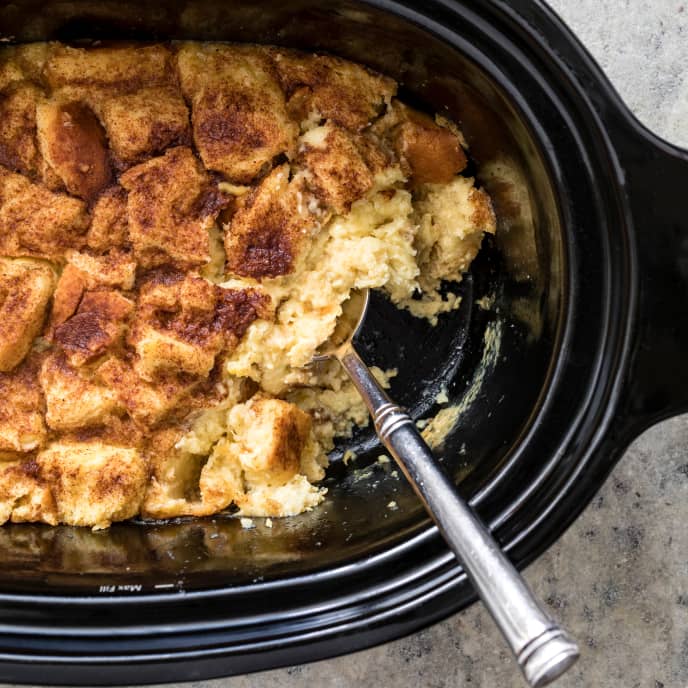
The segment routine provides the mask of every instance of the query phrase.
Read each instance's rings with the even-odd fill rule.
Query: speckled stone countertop
[[[688,688],[688,428],[688,415],[665,422],[647,431],[629,449],[593,502],[561,539],[525,572],[530,584],[580,642],[583,656],[571,672],[556,684],[558,688]],[[308,665],[191,684],[195,688],[310,688],[317,685],[332,688],[437,688],[450,687],[485,688],[522,688],[525,684],[486,612],[478,603],[471,608],[417,634],[365,651]],[[597,59],[629,106],[644,124],[669,141],[688,147],[688,0],[550,0],[552,4]]]

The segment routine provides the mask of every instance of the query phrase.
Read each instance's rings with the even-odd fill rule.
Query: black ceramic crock
[[[371,326],[362,344],[367,362],[400,368],[391,393],[419,418],[437,412],[436,396],[443,388],[460,411],[438,448],[445,465],[519,567],[525,565],[555,541],[591,499],[630,441],[652,423],[685,410],[688,397],[688,225],[688,154],[656,138],[631,116],[592,59],[554,14],[541,2],[470,1],[276,2],[41,2],[20,0],[0,7],[0,35],[15,41],[96,39],[253,41],[335,53],[367,64],[400,80],[402,96],[431,111],[445,111],[463,127],[480,181],[492,195],[501,221],[497,242],[487,242],[463,286],[463,307],[432,329],[378,302],[379,325]],[[334,452],[326,504],[307,515],[245,530],[231,517],[163,524],[126,523],[99,534],[82,529],[16,525],[0,528],[0,681],[95,685],[196,679],[299,663],[364,648],[415,631],[468,605],[474,597],[462,572],[393,465],[375,461],[380,452],[368,430],[351,440],[360,455],[355,465],[345,467]]]

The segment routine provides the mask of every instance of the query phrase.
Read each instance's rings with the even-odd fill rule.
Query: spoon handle
[[[401,468],[434,520],[447,543],[458,558],[476,590],[509,644],[530,686],[539,687],[548,684],[566,671],[580,655],[576,643],[547,612],[535,597],[525,581],[505,555],[489,531],[459,494],[440,466],[410,417],[390,400],[351,345],[339,354],[339,359],[368,406],[378,434]]]

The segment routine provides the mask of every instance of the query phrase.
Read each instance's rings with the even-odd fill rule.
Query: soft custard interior
[[[51,43],[5,48],[0,55],[0,521],[37,521],[99,527],[139,514],[147,518],[212,515],[233,506],[243,516],[290,516],[312,508],[326,497],[319,486],[335,439],[368,422],[366,408],[336,362],[310,363],[317,348],[330,337],[352,289],[382,288],[394,303],[431,322],[459,305],[459,297],[439,285],[459,281],[480,248],[483,233],[496,231],[490,199],[461,173],[466,164],[462,136],[453,123],[416,112],[397,101],[395,82],[345,60],[260,46],[191,43],[145,46],[72,47]],[[394,371],[375,371],[383,385]]]

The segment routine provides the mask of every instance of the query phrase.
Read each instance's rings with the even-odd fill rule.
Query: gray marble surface
[[[688,684],[688,423],[688,415],[667,421],[649,430],[632,445],[594,501],[561,540],[527,570],[526,576],[534,589],[581,642],[583,656],[575,668],[555,685],[561,688],[686,688]],[[521,688],[525,685],[484,609],[479,604],[436,625],[404,639],[358,653],[308,665],[193,684],[196,688],[304,688],[314,686],[372,688],[392,686],[396,688]],[[688,0],[551,0],[555,7],[601,64],[629,106],[646,126],[665,138],[688,147]]]

